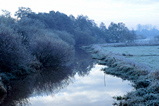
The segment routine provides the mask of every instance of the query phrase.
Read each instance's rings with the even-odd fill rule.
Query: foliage
[[[45,25],[41,22],[38,20],[36,20],[25,17],[18,21],[16,22],[18,23],[14,24],[14,28],[18,34],[22,37],[22,43],[26,45],[28,45],[30,40],[33,39],[34,39],[34,37],[41,35],[46,35],[44,34],[48,32],[45,30]]]
[[[36,56],[37,60],[41,63],[41,68],[52,68],[57,66],[62,65],[71,58],[71,55],[73,55],[73,51],[71,47],[68,44],[61,40],[54,39],[53,37],[49,36],[39,36],[35,38],[34,43],[33,41],[30,45],[31,51],[34,56]]]
[[[74,46],[75,44],[75,40],[73,35],[65,31],[55,31],[53,32],[59,36],[59,38],[60,38],[64,41],[68,43],[70,45]]]
[[[153,38],[158,42],[159,42],[159,35],[157,35]]]
[[[105,43],[113,42],[111,43],[124,42],[133,42],[136,38],[134,31],[130,31],[125,25],[124,23],[117,23],[119,24],[111,23],[107,30],[107,28],[104,23],[101,23],[99,28],[94,21],[89,19],[87,16],[80,15],[76,18],[73,16],[72,15],[68,16],[66,14],[58,12],[52,11],[48,12],[50,13],[39,13],[37,14],[33,12],[29,14],[28,15],[27,17],[35,20],[39,20],[41,22],[45,24],[46,28],[53,30],[65,31],[73,35],[74,35],[75,40],[75,44],[76,46],[87,45],[94,43]],[[87,43],[82,40],[86,40],[88,41]],[[84,39],[81,39],[82,38]]]
[[[19,7],[18,11],[16,11],[15,16],[18,18],[22,18],[28,16],[28,14],[32,12],[33,11],[29,8],[23,7]]]
[[[7,26],[12,26],[15,22],[15,20],[13,18],[5,16],[6,15],[2,15],[1,17],[0,15],[0,24],[3,24]]]
[[[17,72],[20,67],[27,67],[29,65],[30,57],[31,57],[29,53],[26,49],[21,43],[21,37],[15,32],[14,31],[14,30],[9,27],[6,26],[2,24],[0,26],[0,60],[1,64],[0,65],[1,71],[8,72],[12,72],[10,73]]]
[[[134,31],[129,31],[127,27],[126,27],[124,23],[120,23],[116,24],[112,22],[109,26],[108,28],[110,35],[110,41],[114,43],[127,42],[133,42],[135,39],[136,38],[135,35]]]
[[[63,13],[52,11],[48,13],[38,13],[32,12],[31,8],[25,7],[19,7],[18,11],[15,13],[16,19],[12,18],[10,12],[6,10],[3,10],[4,15],[0,16],[0,63],[1,61],[0,69],[4,72],[14,73],[20,75],[27,73],[27,71],[31,69],[38,70],[40,65],[40,68],[52,68],[56,66],[62,65],[66,65],[69,60],[74,56],[74,49],[81,46],[85,45],[89,45],[95,43],[123,42],[131,42],[135,39],[133,37],[135,36],[133,31],[129,31],[127,27],[122,23],[116,24],[112,22],[108,29],[106,27],[104,23],[101,23],[99,28],[93,20],[90,20],[87,16],[79,15],[76,19],[73,15],[68,16]]]
[[[75,30],[75,35],[77,36],[74,37],[76,42],[76,46],[88,45],[94,43],[95,41],[95,37],[94,37],[90,35],[89,34],[89,33],[81,31],[78,29]]]
[[[4,16],[8,18],[11,18],[11,13],[10,12],[6,10],[2,10]]]

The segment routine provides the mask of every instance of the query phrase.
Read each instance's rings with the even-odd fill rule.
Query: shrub
[[[12,26],[15,22],[15,20],[10,17],[6,17],[3,15],[1,16],[0,17],[0,24],[4,24],[8,26]]]
[[[72,48],[65,42],[61,40],[58,39],[58,40],[54,38],[51,36],[40,36],[35,39],[34,39],[30,45],[31,51],[34,56],[36,56],[37,60],[41,63],[41,68],[52,68],[60,65],[64,65],[64,63],[70,59],[73,52]]]
[[[43,29],[45,29],[45,25],[41,22],[38,20],[36,20],[28,18],[24,17],[26,18],[23,18],[20,20],[15,24],[14,23],[14,28],[19,35],[21,35],[22,39],[22,43],[26,45],[28,45],[31,39],[32,39],[36,36],[40,35],[41,34],[45,34],[46,31]]]
[[[29,53],[25,47],[21,44],[21,40],[20,36],[13,31],[13,29],[2,24],[0,26],[0,64],[1,62],[0,67],[3,72],[9,72],[13,73],[18,71],[19,69],[23,67],[23,69],[28,66],[31,58],[29,57],[31,57]]]
[[[91,36],[89,33],[82,31],[78,29],[76,30],[75,31],[75,35],[74,33],[75,37],[76,44],[77,48],[79,46],[84,46],[89,45],[95,43],[95,39],[96,41],[95,37]]]
[[[64,31],[55,31],[55,32],[61,39],[69,44],[74,46],[75,45],[75,41],[72,34],[70,34]]]

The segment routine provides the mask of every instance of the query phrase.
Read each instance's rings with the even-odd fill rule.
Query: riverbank
[[[97,59],[99,64],[106,65],[109,67],[102,70],[108,74],[114,75],[122,78],[122,79],[131,81],[134,83],[133,85],[135,89],[134,91],[128,93],[123,97],[116,97],[116,99],[120,101],[120,104],[117,105],[139,106],[137,105],[146,106],[158,106],[159,102],[159,82],[158,84],[159,78],[159,72],[157,69],[153,69],[149,66],[144,64],[139,63],[139,62],[134,60],[130,58],[126,58],[126,56],[130,57],[134,55],[130,54],[123,54],[117,53],[110,50],[107,50],[107,47],[111,47],[108,45],[94,45],[90,46],[86,46],[82,48],[86,50],[86,51],[90,53],[93,59]],[[113,46],[114,48],[116,47],[114,46]]]

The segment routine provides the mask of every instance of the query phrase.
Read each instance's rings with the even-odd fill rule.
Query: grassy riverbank
[[[87,51],[91,53],[92,57],[92,58],[100,60],[98,64],[108,65],[109,67],[110,68],[105,68],[104,71],[105,73],[115,75],[124,79],[132,81],[134,83],[133,87],[134,85],[135,90],[129,93],[123,97],[116,97],[120,102],[119,106],[120,105],[137,106],[141,105],[142,106],[157,106],[159,103],[159,82],[158,84],[159,78],[159,72],[157,63],[159,56],[159,50],[159,46],[147,46],[119,47],[113,47],[102,45],[95,45],[88,47],[84,47]]]
[[[110,52],[120,55],[124,56],[124,57],[139,63],[144,64],[147,66],[149,66],[152,70],[159,69],[158,61],[159,59],[159,46],[133,46],[131,47],[102,47],[102,49],[106,52]]]

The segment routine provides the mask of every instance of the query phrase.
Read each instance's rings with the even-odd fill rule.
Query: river
[[[118,78],[114,76],[106,74],[100,69],[105,68],[107,67],[105,66],[99,65],[94,62],[88,54],[80,50],[76,56],[75,62],[71,68],[65,67],[61,67],[57,69],[44,71],[40,73],[31,75],[25,78],[16,81],[12,81],[8,86],[8,93],[1,104],[3,106],[20,106],[18,105],[27,106],[112,106],[115,100],[111,97],[116,96],[122,96],[128,92],[133,90],[133,86],[132,88],[130,81],[124,81],[120,78]]]

